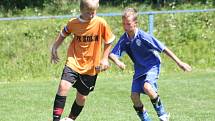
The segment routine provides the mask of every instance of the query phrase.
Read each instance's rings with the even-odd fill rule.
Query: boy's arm
[[[185,71],[191,71],[192,70],[191,66],[186,63],[182,62],[171,50],[166,47],[164,50],[164,53],[170,57],[170,58],[176,62],[179,67]]]
[[[55,63],[59,62],[59,58],[57,52],[58,47],[61,45],[65,38],[66,37],[64,37],[60,34],[59,34],[54,43],[51,50],[51,62],[57,64]]]
[[[111,46],[112,46],[110,42],[109,44],[104,44],[104,48],[103,57],[101,60],[100,65],[100,71],[104,71],[108,69],[109,67],[108,56],[110,52]]]
[[[118,59],[118,58],[115,54],[111,53],[109,56],[109,57],[120,69],[124,70],[126,66],[123,62]]]

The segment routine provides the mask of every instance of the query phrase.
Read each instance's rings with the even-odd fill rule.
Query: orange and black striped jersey
[[[73,40],[71,42],[67,52],[67,58],[66,65],[73,69],[75,71],[81,74],[94,75],[98,74],[95,68],[100,65],[100,61],[102,54],[102,47],[103,43],[108,44],[112,43],[115,38],[115,37],[111,31],[110,28],[104,19],[100,17],[96,16],[94,18],[89,21],[84,20],[79,17],[70,19],[66,26],[64,28],[61,33],[62,36],[66,36],[70,34],[74,35],[73,36]]]

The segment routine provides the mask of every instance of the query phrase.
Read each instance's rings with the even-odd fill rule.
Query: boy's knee
[[[153,89],[150,83],[146,82],[143,87],[145,93],[147,93],[147,94],[152,92],[153,90]]]
[[[59,85],[58,92],[59,95],[63,96],[67,96],[68,91],[70,90],[71,84],[72,83],[62,80]]]
[[[75,98],[79,101],[85,101],[86,100],[86,96],[78,96]]]
[[[153,98],[157,97],[157,93],[153,88],[150,83],[146,82],[144,85],[143,89],[146,94],[151,98],[149,99],[155,99]]]
[[[78,92],[76,98],[77,105],[78,104],[82,106],[85,104],[85,99],[86,101],[87,96],[83,95]]]

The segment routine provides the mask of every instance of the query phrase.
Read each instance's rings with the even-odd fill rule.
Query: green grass
[[[205,71],[203,72],[197,72],[185,73],[181,72],[177,73],[168,73],[162,72],[159,81],[159,93],[167,109],[171,114],[171,121],[214,121],[215,117],[215,107],[214,103],[215,99],[215,80],[215,71]],[[59,81],[57,80],[46,81],[42,80],[33,81],[27,80],[29,81],[17,82],[1,82],[0,85],[0,120],[3,121],[51,121],[53,101]],[[86,105],[83,111],[77,121],[139,121],[132,107],[132,104],[130,100],[130,86],[132,77],[132,73],[123,73],[119,72],[113,73],[109,71],[99,75],[95,91],[89,95]],[[146,96],[142,96],[142,99],[151,116],[154,121],[158,121],[158,120],[150,102]],[[74,98],[75,90],[72,88],[68,97],[65,110],[63,117],[69,114],[70,107]]]

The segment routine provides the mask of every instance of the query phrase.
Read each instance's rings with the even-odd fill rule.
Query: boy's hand
[[[108,59],[102,59],[100,63],[100,71],[104,71],[108,69],[109,67],[109,63]]]
[[[54,48],[52,48],[51,55],[51,63],[57,64],[55,63],[59,62],[59,58],[57,52],[58,51]]]
[[[178,63],[178,66],[185,71],[186,71],[190,72],[192,69],[190,65],[186,63],[182,62]]]

